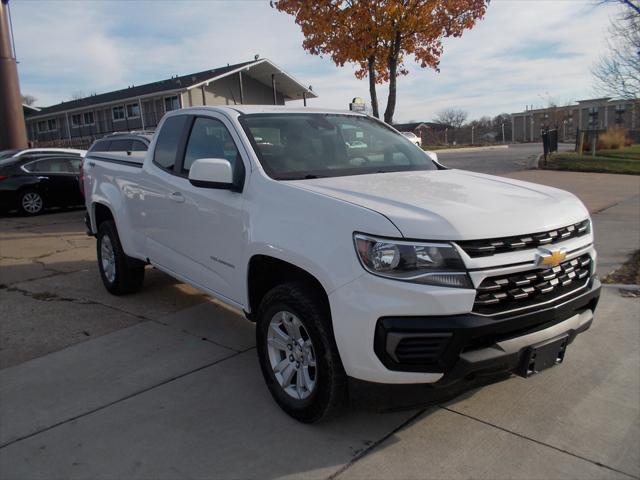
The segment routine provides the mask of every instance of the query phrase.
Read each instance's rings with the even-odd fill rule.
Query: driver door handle
[[[170,194],[170,199],[178,203],[182,203],[185,201],[185,197],[179,192],[174,192]]]

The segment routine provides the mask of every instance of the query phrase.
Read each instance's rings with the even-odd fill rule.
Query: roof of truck
[[[343,114],[365,116],[364,114],[347,110],[329,109],[306,107],[295,107],[280,105],[248,105],[221,106],[204,106],[190,107],[175,111],[176,113],[194,110],[200,111],[205,110],[235,112],[242,114],[280,113],[305,113],[328,114]]]

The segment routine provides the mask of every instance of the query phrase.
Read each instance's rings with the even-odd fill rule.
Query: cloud
[[[330,59],[308,55],[301,47],[303,37],[293,18],[271,9],[267,2],[229,1],[55,1],[32,0],[11,3],[22,90],[37,97],[41,106],[69,99],[72,92],[98,93],[251,59],[256,54],[267,57],[304,82],[312,85],[321,97],[311,102],[313,106],[345,109],[353,96],[368,98],[368,81],[355,79],[353,65],[337,69]],[[536,0],[494,1],[490,4],[485,18],[461,38],[447,39],[439,73],[422,69],[410,59],[406,60],[411,74],[398,80],[397,120],[430,120],[442,108],[454,106],[468,110],[471,117],[523,110],[525,105],[542,105],[552,99],[560,103],[592,96],[589,68],[603,49],[608,21],[616,9],[587,2],[543,2]],[[381,111],[385,108],[387,86],[379,86],[378,93]]]

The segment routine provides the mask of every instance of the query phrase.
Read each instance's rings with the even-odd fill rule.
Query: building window
[[[615,106],[615,112],[620,114],[625,112],[626,110],[625,105],[623,104],[619,104]]]
[[[73,127],[79,127],[81,124],[81,115],[79,114],[75,114],[71,116],[71,123]]]
[[[56,119],[49,119],[47,122],[48,129],[49,131],[53,131],[57,130],[57,123]]]
[[[130,104],[126,105],[126,110],[127,118],[136,118],[140,117],[140,109],[138,104],[136,103],[132,103],[134,104]]]
[[[47,128],[47,122],[44,120],[40,121],[38,121],[37,126],[38,132],[42,133],[48,131]]]
[[[85,125],[94,125],[94,116],[93,112],[87,112],[83,114],[83,120]]]
[[[178,96],[177,95],[175,96],[165,97],[164,100],[165,107],[165,111],[170,111],[180,109],[180,104]]]
[[[117,106],[112,108],[112,117],[114,121],[123,120],[125,119],[125,110],[123,106]]]

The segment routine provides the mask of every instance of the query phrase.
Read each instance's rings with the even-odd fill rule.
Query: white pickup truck
[[[595,273],[596,256],[589,213],[574,195],[549,187],[443,167],[397,131],[375,119],[356,113],[260,106],[190,108],[168,113],[162,120],[142,164],[89,152],[83,165],[89,231],[97,237],[98,264],[105,287],[113,294],[126,294],[140,288],[148,264],[194,286],[245,313],[256,325],[257,352],[267,386],[280,407],[299,421],[314,422],[338,411],[349,399],[352,386],[399,387],[430,385],[429,389],[445,391],[471,379],[511,372],[527,376],[561,362],[575,336],[590,327],[601,289]],[[366,148],[346,148],[353,142],[361,142]]]

